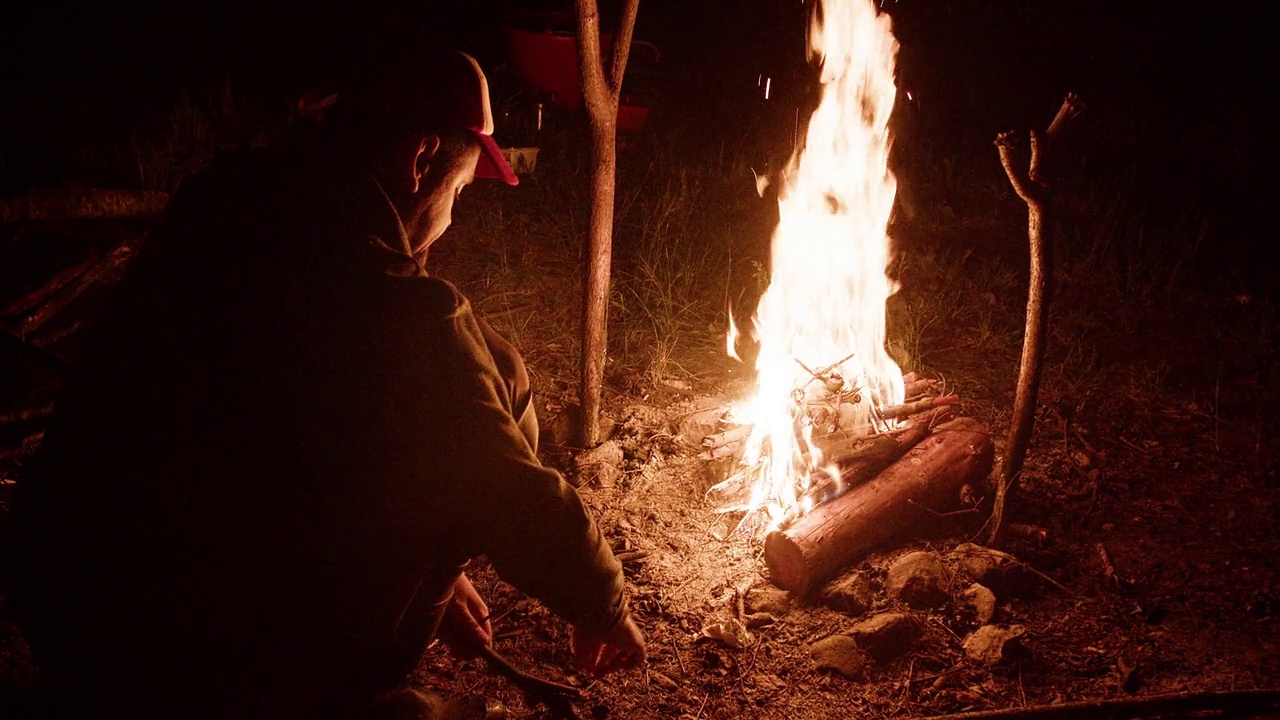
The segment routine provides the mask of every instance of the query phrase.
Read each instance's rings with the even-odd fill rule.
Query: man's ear
[[[427,172],[431,162],[438,152],[441,145],[440,137],[433,134],[426,136],[420,140],[417,151],[414,156],[413,165],[413,175],[414,181],[413,192],[418,192],[421,179]]]

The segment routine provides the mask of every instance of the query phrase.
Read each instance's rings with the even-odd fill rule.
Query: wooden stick
[[[895,419],[905,417],[936,408],[957,404],[961,401],[958,395],[949,395],[927,398],[917,401],[887,407],[882,410],[882,416],[886,419]]]
[[[59,188],[34,191],[22,196],[0,199],[0,225],[56,219],[121,218],[141,218],[159,215],[167,205],[170,197],[167,193],[122,189],[101,189],[69,184]]]
[[[1280,710],[1280,690],[1270,689],[1164,694],[1145,697],[1082,701],[1050,705],[928,716],[928,720],[1129,720],[1135,718],[1170,717],[1184,717],[1190,713],[1217,713],[1208,717],[1221,718],[1255,717],[1260,714]]]
[[[1001,133],[995,142],[1001,163],[1012,186],[1028,208],[1028,235],[1030,247],[1030,277],[1026,310],[1026,323],[1013,411],[1013,417],[997,479],[993,511],[986,541],[991,546],[1001,545],[1006,528],[1006,506],[1017,485],[1033,429],[1043,354],[1046,346],[1049,309],[1048,287],[1051,274],[1048,225],[1047,221],[1051,200],[1043,165],[1048,137],[1059,134],[1066,121],[1080,112],[1082,106],[1075,94],[1068,94],[1043,139],[1034,131],[1030,134],[1032,151],[1029,169],[1025,177],[1015,170],[1012,157],[1013,133]]]
[[[9,353],[26,357],[56,376],[61,377],[69,368],[70,362],[63,357],[32,343],[14,336],[7,332],[0,331],[0,352]]]
[[[27,316],[19,326],[19,336],[26,337],[37,331],[41,326],[68,306],[87,289],[131,258],[133,253],[132,247],[127,244],[117,248],[100,261],[86,271],[75,281]]]
[[[78,261],[61,269],[45,283],[21,295],[6,302],[0,309],[0,317],[6,317],[20,315],[31,310],[39,305],[91,267],[98,259],[93,253]]]
[[[579,718],[571,703],[586,699],[579,689],[540,678],[525,672],[516,667],[489,645],[481,649],[481,656],[492,670],[505,678],[518,688],[531,702],[546,704],[555,716],[563,718]]]

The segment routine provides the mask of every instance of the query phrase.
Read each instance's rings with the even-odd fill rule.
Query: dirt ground
[[[1178,303],[1113,303],[1085,278],[1060,275],[1037,423],[1013,519],[1044,532],[1011,538],[1006,548],[1029,571],[997,591],[994,624],[1022,627],[1018,650],[993,667],[967,658],[962,644],[973,628],[958,594],[971,582],[949,553],[979,535],[986,507],[928,522],[851,567],[872,589],[873,605],[859,616],[825,606],[820,598],[788,598],[767,608],[774,622],[753,628],[740,648],[707,636],[706,628],[738,617],[738,595],[745,593],[749,613],[770,586],[758,537],[732,531],[735,517],[716,514],[703,497],[715,477],[693,439],[680,434],[681,422],[697,409],[722,406],[750,390],[749,373],[722,355],[722,329],[699,324],[656,370],[654,343],[618,353],[608,372],[605,409],[625,458],[621,477],[607,486],[590,481],[579,488],[625,565],[632,611],[648,637],[649,659],[645,667],[600,680],[578,677],[570,671],[567,626],[476,562],[471,573],[493,612],[496,650],[532,673],[582,687],[588,697],[582,715],[597,718],[776,718],[917,717],[970,710],[1180,692],[1264,688],[1280,685],[1280,494],[1274,447],[1275,320],[1266,301],[1245,296],[1197,297]],[[461,284],[479,309],[524,349],[540,394],[546,460],[575,479],[571,449],[559,443],[574,401],[572,309],[561,278],[577,262],[571,250],[520,231],[532,219],[513,212],[499,235],[485,225],[487,189],[431,259],[438,273]],[[911,364],[920,374],[941,379],[965,400],[960,410],[990,427],[999,454],[1009,420],[1022,310],[1016,258],[968,256],[958,265],[916,250],[890,314],[945,305],[963,295],[966,311],[941,313],[913,338]],[[459,662],[437,644],[425,655],[413,681],[445,695],[478,695],[504,703],[513,717],[550,718],[477,661]],[[876,615],[904,612],[914,630],[851,677],[815,667],[810,646]],[[920,549],[943,558],[949,598],[925,610],[902,606],[885,591],[886,568],[900,555]],[[34,677],[19,634],[0,608],[0,673],[11,688]],[[2,461],[0,493],[5,505],[20,475],[21,455]],[[14,374],[18,384],[42,382],[37,374]],[[973,279],[957,286],[958,267]]]

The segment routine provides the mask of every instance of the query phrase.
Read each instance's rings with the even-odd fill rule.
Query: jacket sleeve
[[[452,515],[444,521],[453,535],[488,558],[503,578],[537,599],[568,622],[586,631],[604,631],[627,616],[621,567],[576,492],[555,470],[542,466],[513,418],[509,398],[467,300],[440,280],[417,279],[420,284],[440,284],[453,293],[453,310],[443,316],[431,370],[438,374],[436,398],[440,448],[435,455],[444,461],[433,468],[433,484],[438,489],[442,506]]]

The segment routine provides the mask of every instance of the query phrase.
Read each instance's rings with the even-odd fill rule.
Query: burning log
[[[952,394],[943,396],[929,398],[884,408],[882,414],[885,419],[895,419],[905,417],[936,408],[958,404],[960,400],[958,395]]]
[[[133,249],[129,243],[115,249],[104,258],[83,272],[77,279],[27,315],[19,325],[19,335],[25,337],[34,333],[49,320],[73,303],[82,293],[128,261],[132,257]]]
[[[994,449],[989,433],[976,419],[963,417],[940,426],[903,456],[870,481],[817,508],[787,528],[770,533],[765,540],[765,559],[772,582],[780,587],[806,595],[880,543],[906,530],[926,512],[920,508],[942,506],[957,496],[962,486],[987,476],[993,464]]]
[[[935,424],[950,417],[950,410],[946,407],[940,407],[931,413],[913,418],[907,426],[900,431],[875,437],[864,442],[860,449],[831,457],[825,466],[814,471],[811,476],[811,488],[803,494],[801,507],[817,507],[834,499],[869,480],[896,461],[909,450],[928,436]],[[799,516],[798,510],[783,518],[779,526],[786,530]]]

